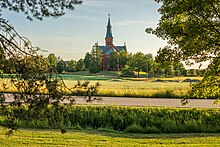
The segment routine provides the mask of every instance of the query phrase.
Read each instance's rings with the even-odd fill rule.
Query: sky
[[[83,0],[82,4],[75,7],[75,11],[67,11],[66,15],[56,19],[51,18],[47,18],[42,21],[36,20],[32,21],[28,21],[24,15],[13,12],[3,11],[3,17],[9,20],[9,21],[21,35],[30,39],[33,45],[47,50],[47,54],[54,53],[65,60],[73,59],[77,60],[84,57],[85,53],[91,51],[92,46],[98,41],[99,45],[104,45],[108,14],[111,14],[111,21],[114,40],[114,45],[123,45],[126,41],[128,52],[134,53],[139,52],[156,54],[158,49],[166,44],[166,42],[152,35],[145,33],[145,29],[148,27],[155,27],[159,20],[160,16],[157,10],[160,6],[153,0]]]
[[[84,58],[85,53],[91,51],[93,45],[97,42],[101,45],[105,45],[105,37],[108,18],[108,14],[111,14],[111,22],[114,41],[114,45],[122,45],[126,42],[128,52],[133,53],[140,52],[145,53],[151,53],[156,56],[158,50],[166,45],[166,41],[160,39],[153,35],[145,33],[145,29],[149,27],[155,28],[159,22],[160,16],[157,11],[160,5],[153,0],[83,0],[82,4],[76,6],[74,11],[66,11],[66,15],[63,16],[56,19],[50,18],[46,18],[42,21],[37,20],[31,21],[27,20],[25,15],[19,13],[2,10],[2,17],[8,19],[10,24],[12,24],[21,36],[25,36],[31,40],[33,45],[39,47],[44,50],[47,50],[47,53],[41,53],[46,56],[51,53],[53,53],[65,60],[79,60],[80,58]]]

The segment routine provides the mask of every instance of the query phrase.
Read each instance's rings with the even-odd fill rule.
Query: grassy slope
[[[211,146],[220,146],[220,134],[162,134],[156,135],[148,134],[150,135],[140,134],[129,134],[114,132],[114,133],[94,131],[95,130],[80,130],[82,131],[74,130],[70,131],[65,134],[61,134],[58,130],[35,130],[31,129],[27,130],[20,130],[13,136],[8,138],[3,134],[7,131],[0,127],[0,146],[147,146],[151,145],[156,146]]]

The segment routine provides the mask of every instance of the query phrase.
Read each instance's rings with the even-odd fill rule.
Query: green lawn
[[[20,146],[18,147],[25,146],[220,146],[220,134],[160,134],[156,135],[150,134],[130,134],[115,132],[103,132],[92,130],[72,130],[62,135],[58,130],[40,130],[28,129],[24,130],[24,129],[17,131],[13,136],[8,138],[3,134],[7,131],[0,126],[0,147],[9,146]]]

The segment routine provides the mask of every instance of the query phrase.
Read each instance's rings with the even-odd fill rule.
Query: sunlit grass
[[[118,132],[102,132],[94,130],[69,130],[67,133],[63,134],[60,133],[59,130],[44,130],[24,129],[17,131],[13,136],[8,138],[5,136],[6,130],[0,127],[0,146],[20,146],[18,147],[27,146],[220,146],[220,134],[156,134],[147,134],[149,135],[141,134],[134,134]]]
[[[143,78],[131,78],[129,79],[125,78],[123,79],[115,77],[103,76],[104,75],[99,76],[73,75],[62,75],[63,78],[65,83],[68,87],[73,87],[77,82],[77,80],[86,81],[90,81],[90,84],[94,84],[98,81],[101,85],[99,89],[98,95],[103,96],[112,96],[133,97],[183,97],[187,94],[190,89],[190,83],[186,82],[151,82],[160,78],[150,78],[152,79]],[[13,92],[17,92],[16,88],[11,85],[10,80],[6,79],[0,79],[0,91]],[[175,77],[176,78],[161,78],[159,79],[162,80],[177,80],[182,81],[190,77]],[[201,77],[191,77],[189,78],[192,79],[200,80],[203,78]],[[3,88],[2,83],[6,83],[7,84],[7,88],[5,91]]]
[[[94,84],[95,82],[99,82],[101,85],[99,89],[99,93],[98,94],[102,96],[119,96],[138,97],[167,97],[171,96],[165,94],[175,94],[172,96],[177,97],[182,97],[187,94],[188,91],[190,90],[189,83],[173,82],[166,82],[168,83],[163,82],[159,82],[141,81],[118,80],[114,81],[115,80],[111,80],[107,81],[91,81],[90,84]],[[65,80],[66,85],[69,87],[73,86],[77,82],[75,81]]]

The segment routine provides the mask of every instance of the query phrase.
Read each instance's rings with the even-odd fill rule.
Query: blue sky
[[[54,53],[65,60],[73,59],[77,60],[84,57],[85,53],[90,51],[94,43],[98,41],[100,45],[104,45],[104,41],[106,30],[108,15],[110,12],[113,32],[114,42],[115,45],[123,45],[125,41],[129,52],[139,52],[156,54],[159,48],[165,46],[166,42],[152,35],[145,33],[145,29],[148,27],[155,27],[159,20],[160,16],[157,11],[160,5],[152,0],[107,0],[83,0],[83,4],[76,6],[74,11],[67,11],[67,14],[57,19],[49,18],[44,19],[43,21],[36,20],[29,22],[24,15],[13,12],[3,11],[3,17],[9,20],[9,21],[21,35],[27,37],[32,41],[33,45],[47,50],[48,52],[43,54]]]

